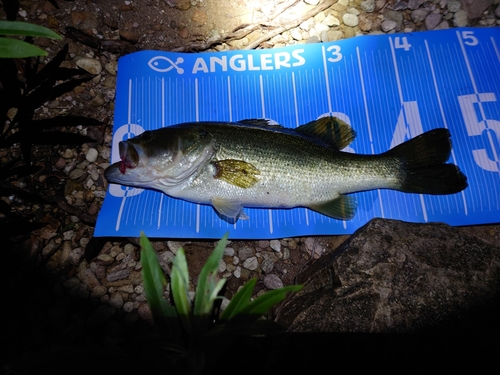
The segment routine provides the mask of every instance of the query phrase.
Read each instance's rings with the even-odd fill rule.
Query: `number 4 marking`
[[[408,41],[407,37],[395,37],[395,48],[398,49],[402,48],[406,51],[409,51],[411,47],[411,45]]]

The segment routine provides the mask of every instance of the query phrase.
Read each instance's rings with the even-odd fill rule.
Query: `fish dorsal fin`
[[[225,218],[230,219],[231,222],[236,222],[237,219],[248,220],[248,216],[244,212],[243,208],[240,201],[218,197],[216,197],[211,200],[212,205],[219,215],[223,216]]]
[[[260,175],[260,171],[253,165],[242,160],[228,159],[227,160],[223,160],[212,162],[212,164],[215,168],[214,178],[222,180],[230,184],[243,188],[248,188],[254,185],[260,180],[255,176]]]
[[[355,198],[351,196],[344,195],[340,195],[339,197],[331,201],[321,204],[317,205],[309,206],[309,208],[322,214],[336,219],[345,220],[350,220],[355,216],[357,205]]]
[[[294,130],[298,132],[311,137],[317,138],[339,150],[341,150],[351,144],[356,135],[355,131],[345,122],[336,117],[329,116],[327,117],[323,117],[319,119],[303,125]]]

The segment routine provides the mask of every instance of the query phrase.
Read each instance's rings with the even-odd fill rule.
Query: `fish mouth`
[[[127,168],[131,169],[136,168],[139,163],[139,153],[133,145],[126,141],[120,141],[119,144],[119,154],[122,161],[120,162],[119,169],[122,174],[125,174]]]

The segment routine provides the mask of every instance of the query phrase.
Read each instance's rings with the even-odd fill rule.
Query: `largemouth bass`
[[[138,136],[119,143],[120,161],[106,169],[105,176],[109,182],[136,187],[159,190],[170,196],[196,203],[212,205],[221,218],[229,222],[248,218],[243,211],[243,207],[280,208],[305,207],[337,219],[348,220],[355,216],[356,204],[354,197],[345,194],[375,189],[391,189],[409,193],[441,195],[460,192],[467,187],[467,178],[455,164],[447,164],[451,150],[450,132],[443,128],[428,131],[381,154],[373,155],[354,154],[341,151],[355,139],[355,133],[349,125],[335,117],[325,117],[293,129],[268,125],[266,120],[247,120],[237,123],[225,123],[207,122],[185,123],[145,132]]]

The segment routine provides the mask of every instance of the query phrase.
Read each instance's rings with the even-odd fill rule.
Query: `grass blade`
[[[32,36],[45,37],[49,38],[58,39],[63,39],[60,35],[49,29],[39,25],[23,22],[18,21],[14,21],[0,20],[0,35],[9,35]]]
[[[252,293],[256,283],[257,279],[252,279],[245,284],[233,297],[228,305],[221,315],[220,320],[229,320],[238,314],[247,307],[251,300]]]
[[[187,263],[184,250],[181,247],[178,251],[173,261],[171,276],[171,291],[174,301],[176,309],[178,314],[184,316],[188,316],[190,312],[190,305],[188,293],[189,289],[189,276]]]
[[[158,261],[156,253],[147,237],[141,232],[140,242],[141,248],[141,255],[142,275],[145,293],[149,305],[154,316],[159,317],[175,317],[176,315],[174,307],[169,305],[164,297],[164,293],[166,285],[166,280]]]
[[[217,283],[215,282],[215,278],[228,238],[228,234],[227,232],[219,242],[201,270],[198,281],[195,298],[194,309],[194,315],[209,315],[213,307],[213,303],[218,293],[224,284],[222,280]]]
[[[47,52],[31,44],[19,40],[7,38],[0,38],[0,58],[24,58],[38,56],[46,56],[49,54]]]
[[[270,291],[260,296],[255,300],[249,303],[240,313],[245,314],[259,316],[265,313],[272,307],[276,304],[280,302],[285,298],[287,293],[300,291],[304,287],[301,285],[291,285],[278,289]]]

